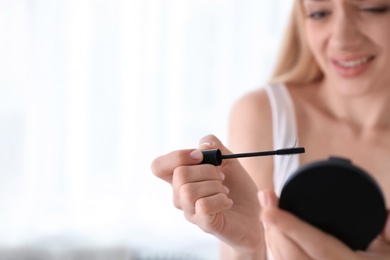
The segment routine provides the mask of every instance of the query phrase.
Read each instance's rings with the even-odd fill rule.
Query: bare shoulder
[[[264,88],[260,88],[258,89],[257,89],[247,93],[238,99],[234,105],[233,108],[232,112],[236,111],[240,113],[242,109],[243,110],[249,113],[254,113],[261,112],[267,110],[267,112],[270,112],[270,109],[268,97],[266,92]]]
[[[242,136],[239,140],[248,139],[248,142],[252,142],[254,148],[271,148],[273,143],[265,142],[265,140],[272,140],[271,135],[272,137],[272,116],[268,98],[266,91],[261,88],[254,91],[249,92],[237,100],[232,108],[230,115],[230,122],[229,127],[230,131],[237,134],[244,133],[247,137]]]

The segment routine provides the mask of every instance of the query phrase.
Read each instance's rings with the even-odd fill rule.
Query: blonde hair
[[[305,84],[319,80],[323,77],[323,73],[315,60],[311,51],[308,46],[304,26],[304,17],[301,0],[296,0],[294,4],[288,25],[285,33],[280,55],[278,59],[271,79],[271,83],[300,84]]]

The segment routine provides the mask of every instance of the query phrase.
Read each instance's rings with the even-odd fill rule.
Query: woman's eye
[[[308,14],[308,17],[312,19],[317,20],[321,19],[327,16],[328,14],[329,16],[329,12],[325,11],[314,11],[316,12],[312,12]]]
[[[363,8],[362,10],[366,12],[379,13],[384,13],[388,11],[389,9],[389,7],[387,6],[383,6],[381,7],[371,7]]]

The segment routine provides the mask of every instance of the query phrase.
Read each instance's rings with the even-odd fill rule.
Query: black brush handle
[[[211,164],[215,166],[220,166],[222,163],[222,154],[220,150],[218,149],[213,149],[211,150],[202,150],[203,155],[203,159],[201,163],[199,164]]]

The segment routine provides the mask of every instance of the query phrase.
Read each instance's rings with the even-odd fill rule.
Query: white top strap
[[[287,87],[283,84],[276,85],[267,85],[264,87],[267,93],[271,107],[272,115],[273,139],[273,148],[276,149],[289,148],[294,146],[298,146],[297,126],[294,105]],[[279,196],[282,188],[287,179],[299,166],[299,158],[298,154],[293,156],[274,156],[274,188],[277,195]]]

